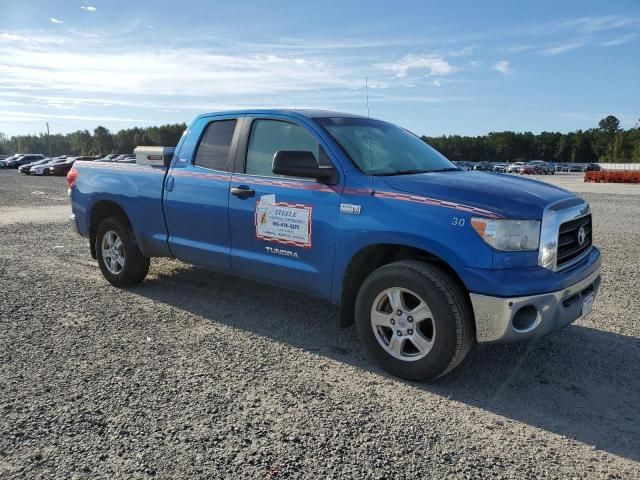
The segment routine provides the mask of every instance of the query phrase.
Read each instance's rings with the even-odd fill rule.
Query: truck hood
[[[544,208],[551,203],[576,196],[571,192],[542,182],[508,175],[473,171],[453,171],[451,172],[437,172],[407,175],[385,176],[378,177],[384,183],[393,189],[398,191],[487,210],[507,218],[520,219],[541,219]]]

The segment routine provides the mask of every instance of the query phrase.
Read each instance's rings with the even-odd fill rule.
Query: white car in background
[[[65,162],[67,158],[54,158],[49,162],[38,165],[31,167],[30,172],[31,175],[44,175],[48,174],[48,168],[52,165]]]
[[[515,162],[508,165],[507,165],[506,169],[506,173],[519,173],[521,168],[525,165],[525,162]]]

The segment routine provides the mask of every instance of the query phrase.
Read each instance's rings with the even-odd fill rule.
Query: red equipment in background
[[[584,182],[609,183],[640,183],[640,170],[629,170],[625,171],[621,170],[614,170],[608,171],[589,171],[585,172]]]

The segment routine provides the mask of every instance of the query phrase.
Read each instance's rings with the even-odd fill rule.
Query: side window
[[[228,171],[228,160],[230,147],[236,124],[236,119],[232,120],[222,120],[209,123],[197,149],[194,164],[205,168],[222,171]]]
[[[246,173],[253,175],[278,176],[272,172],[272,164],[275,153],[280,150],[295,150],[312,152],[317,160],[321,157],[321,147],[311,134],[301,127],[291,123],[275,120],[255,120],[252,125],[246,159]]]

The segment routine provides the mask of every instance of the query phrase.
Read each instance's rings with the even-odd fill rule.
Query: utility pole
[[[51,156],[50,139],[49,122],[46,122],[47,132],[47,146],[48,154],[49,158]]]

